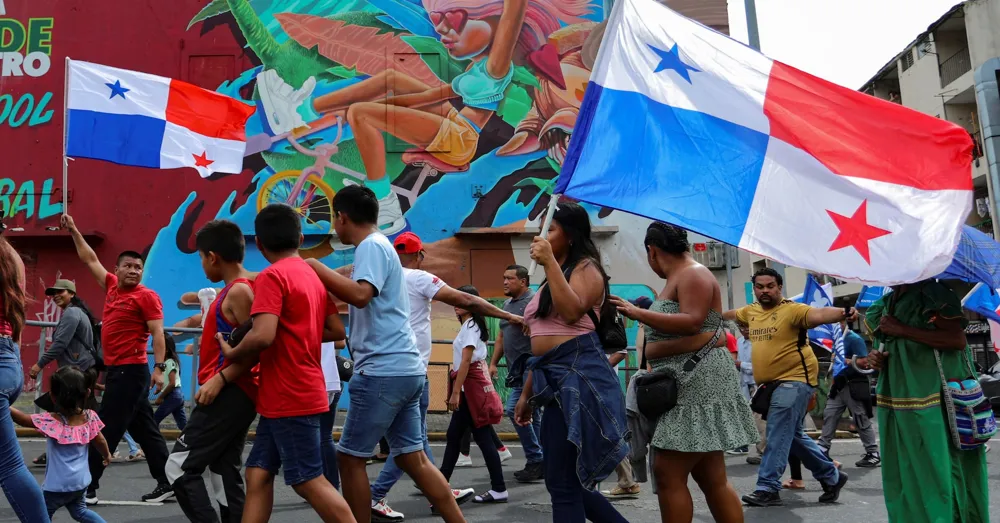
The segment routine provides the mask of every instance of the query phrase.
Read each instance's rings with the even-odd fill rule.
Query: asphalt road
[[[833,457],[845,463],[845,470],[851,478],[837,505],[820,505],[816,501],[821,492],[817,483],[810,478],[807,491],[782,493],[786,507],[763,509],[746,509],[746,522],[793,523],[804,521],[881,523],[888,521],[883,502],[880,470],[858,469],[852,465],[864,453],[858,440],[837,440],[834,445]],[[145,462],[113,464],[102,480],[100,495],[103,504],[95,508],[108,522],[176,523],[185,519],[181,511],[174,502],[151,506],[137,502],[142,494],[154,487]],[[504,464],[511,500],[507,505],[480,506],[469,504],[462,507],[469,522],[497,523],[548,522],[552,520],[548,495],[542,483],[526,485],[515,482],[511,474],[523,467],[524,462],[520,447],[509,445],[515,457]],[[412,481],[404,477],[389,495],[389,501],[393,508],[407,515],[407,521],[441,521],[429,513],[427,502],[415,492]],[[276,488],[275,505],[271,521],[304,523],[320,519],[287,487],[280,483]],[[614,501],[619,510],[631,523],[660,522],[658,505],[648,486],[643,484],[643,492],[637,499]],[[472,487],[484,492],[489,487],[488,476],[477,448],[473,446],[474,467],[457,469],[452,482],[455,487]],[[756,467],[745,464],[743,457],[730,457],[728,461],[730,478],[740,495],[752,491],[756,480]],[[988,454],[991,467],[991,513],[1000,515],[1000,451]],[[696,509],[696,521],[713,522],[703,496],[691,482]],[[42,440],[21,440],[25,456],[33,457],[44,449]],[[17,521],[5,498],[0,503],[0,522]],[[72,521],[63,509],[54,518],[55,523]],[[368,467],[371,479],[377,475],[381,465],[375,464]],[[44,471],[36,467],[32,469],[41,483]],[[436,456],[443,454],[443,447],[434,445]],[[133,503],[129,505],[110,505],[108,501]],[[124,443],[119,449],[127,453]]]

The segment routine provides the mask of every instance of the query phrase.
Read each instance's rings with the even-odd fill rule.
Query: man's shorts
[[[257,427],[255,440],[246,462],[246,468],[261,468],[275,475],[283,467],[285,484],[293,487],[323,475],[323,461],[321,447],[320,414],[282,418],[269,418],[261,416]]]
[[[423,443],[420,401],[426,379],[425,375],[411,376],[377,377],[359,374],[353,376],[349,386],[350,402],[341,438],[337,447],[338,452],[361,458],[369,458],[381,438],[385,436],[390,446],[392,456],[423,451]]]

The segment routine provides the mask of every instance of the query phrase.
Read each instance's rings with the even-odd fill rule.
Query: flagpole
[[[545,216],[543,220],[539,236],[544,239],[547,238],[549,228],[559,202],[560,195],[554,194],[550,199]],[[529,276],[534,274],[537,268],[537,262],[533,259],[530,264],[528,272]]]
[[[63,214],[68,214],[68,158],[67,153],[68,131],[68,104],[69,82],[70,67],[71,59],[67,56],[65,60],[64,94],[63,135],[62,158],[62,179],[63,201]]]

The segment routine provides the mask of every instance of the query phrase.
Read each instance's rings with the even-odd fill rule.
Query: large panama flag
[[[654,0],[617,0],[614,6],[555,192],[575,199],[668,222],[781,262],[846,279],[888,284],[911,282],[935,276],[950,264],[972,204],[971,143],[969,133],[954,124],[828,82],[773,60],[740,43],[680,15]]]

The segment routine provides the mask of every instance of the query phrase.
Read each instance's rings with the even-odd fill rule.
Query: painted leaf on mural
[[[497,114],[507,123],[515,127],[524,119],[531,107],[532,101],[526,90],[518,84],[511,83],[505,91],[503,100],[498,104]]]
[[[367,0],[370,5],[380,10],[395,21],[398,26],[406,29],[414,35],[436,37],[437,35],[434,26],[430,21],[428,14],[419,3],[412,3],[406,0]]]
[[[521,84],[524,86],[530,86],[538,89],[542,88],[536,76],[531,72],[533,71],[523,66],[515,65],[514,67],[513,82]]]
[[[556,181],[556,179],[545,179],[533,177],[529,177],[518,182],[513,186],[518,187],[535,187],[539,189],[542,194],[552,194]]]
[[[192,18],[187,27],[188,30],[197,23],[218,15],[228,12],[230,9],[227,0],[213,0],[208,4]]]
[[[458,60],[452,57],[441,42],[436,38],[420,36],[405,35],[400,38],[411,47],[413,51],[419,54],[431,70],[435,72],[442,82],[448,83],[468,68],[470,61],[466,60]],[[437,58],[431,57],[437,54]]]
[[[339,65],[329,69],[328,70],[329,73],[343,79],[347,79],[357,77],[358,73],[357,69],[353,67],[349,68],[345,67],[341,65]]]
[[[340,21],[316,16],[287,13],[279,13],[274,15],[290,38],[306,48],[316,48],[320,55],[348,68],[354,68],[363,74],[374,75],[386,69],[386,56],[400,54],[412,54],[412,48],[396,35],[389,33],[379,33],[378,28],[353,26]],[[395,69],[431,86],[439,86],[441,82],[423,60],[396,60],[393,65]]]

